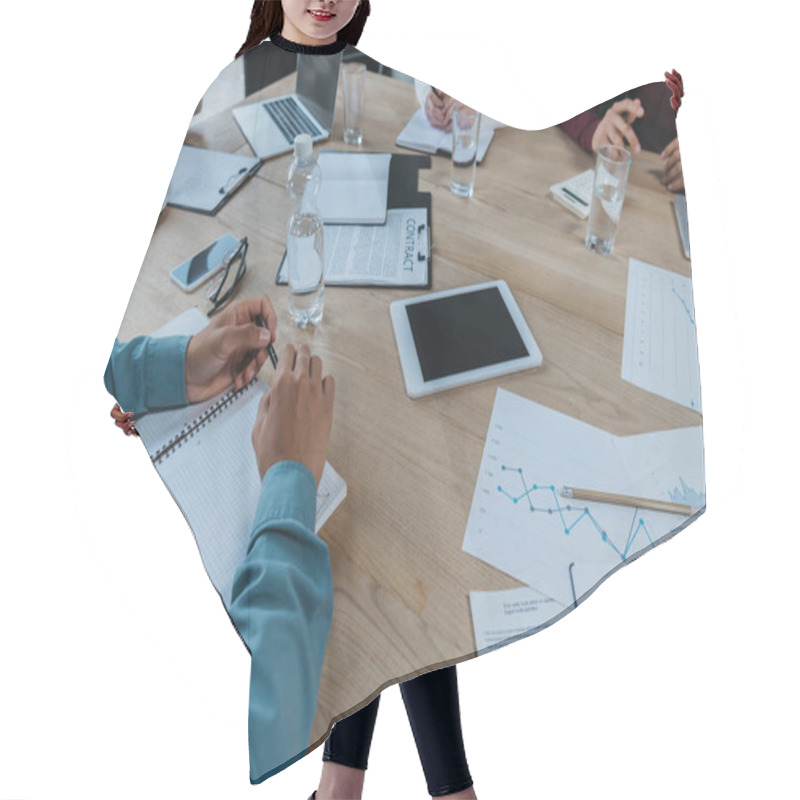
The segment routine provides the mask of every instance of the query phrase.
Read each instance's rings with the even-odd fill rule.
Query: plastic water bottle
[[[289,302],[290,314],[298,327],[315,326],[322,320],[324,301],[323,223],[317,208],[316,199],[322,177],[321,170],[314,156],[311,137],[306,134],[300,134],[294,140],[294,159],[288,172],[287,183],[292,209],[287,228],[287,266],[290,295]]]

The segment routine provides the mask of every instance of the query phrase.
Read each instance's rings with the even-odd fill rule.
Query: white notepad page
[[[391,153],[358,153],[323,151],[317,160],[322,176],[317,202],[319,212],[325,224],[382,224],[386,221],[389,177]]]
[[[229,392],[208,402],[144,415],[136,424],[151,459],[191,422],[207,418],[196,430],[182,439],[180,445],[155,461],[155,466],[193,531],[208,575],[228,608],[234,576],[246,553],[261,487],[261,482],[251,441],[251,433],[261,397],[268,388],[262,380],[255,380],[239,392]],[[316,531],[320,529],[346,495],[346,483],[327,462],[317,492]],[[161,336],[195,332],[207,323],[205,316],[195,308],[175,319],[153,335]]]

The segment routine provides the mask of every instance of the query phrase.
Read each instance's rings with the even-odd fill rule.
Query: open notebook
[[[435,127],[429,123],[423,109],[418,109],[397,137],[395,145],[430,154],[444,154],[448,155],[452,153],[452,132],[445,132]],[[483,160],[494,136],[494,128],[485,126],[479,131],[477,154],[477,163],[480,164]]]
[[[233,579],[237,568],[245,556],[261,485],[250,436],[261,397],[268,388],[259,378],[239,390],[227,392],[206,402],[144,415],[137,423],[137,428],[154,465],[185,517],[195,536],[206,571],[227,608],[230,604]],[[327,462],[317,492],[316,531],[321,528],[346,495],[346,483]],[[200,310],[192,309],[173,320],[153,335],[162,336],[197,332],[208,323]]]
[[[317,160],[322,174],[322,178],[317,201],[319,212],[325,224],[370,225],[382,225],[386,222],[388,189],[391,158],[391,153],[367,153],[322,151]]]

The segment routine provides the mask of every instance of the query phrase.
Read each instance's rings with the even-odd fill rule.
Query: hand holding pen
[[[456,104],[455,100],[434,87],[432,87],[426,99],[425,111],[428,121],[435,127],[448,131],[452,129],[452,116],[453,110]]]
[[[115,425],[124,431],[126,436],[135,435],[133,436],[140,436],[136,427],[136,422],[133,418],[133,412],[126,412],[121,409],[119,403],[115,403],[110,413],[111,417],[115,420]]]
[[[271,348],[273,357],[277,317],[267,296],[239,300],[222,311],[201,331],[191,338],[187,347],[185,359],[185,379],[187,400],[191,403],[208,399],[230,387],[240,389],[252,380],[264,364]]]
[[[274,347],[271,340],[267,346],[267,352],[273,366],[277,371],[278,365],[278,358]],[[259,313],[255,319],[255,324],[261,328],[268,328],[267,324]]]
[[[231,387],[239,390],[253,379],[269,357],[277,370],[277,358],[274,347],[277,319],[269,298],[265,296],[243,300],[229,306],[189,340],[184,359],[186,402],[193,403],[208,399]],[[133,413],[124,411],[116,404],[110,413],[117,426],[127,435],[138,435]]]

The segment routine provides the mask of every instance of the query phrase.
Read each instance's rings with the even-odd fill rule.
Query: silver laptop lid
[[[324,128],[330,132],[333,120],[342,52],[333,55],[305,54],[297,54],[297,74],[296,93],[309,110]]]

